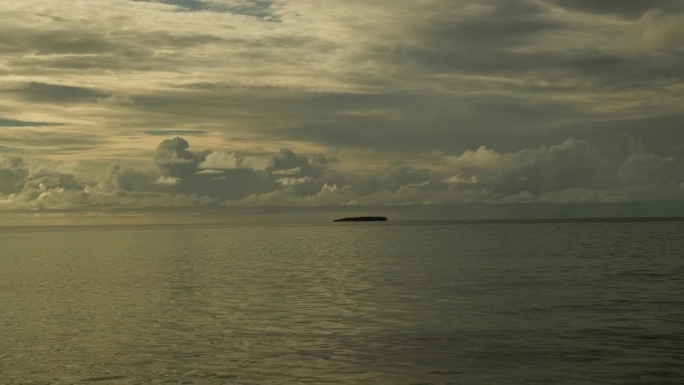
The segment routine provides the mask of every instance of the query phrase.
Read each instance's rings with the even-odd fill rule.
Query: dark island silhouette
[[[349,217],[341,218],[333,220],[333,222],[355,222],[376,221],[387,221],[387,217],[383,216],[360,216],[356,217]]]

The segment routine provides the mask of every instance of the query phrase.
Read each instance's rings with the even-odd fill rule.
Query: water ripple
[[[684,333],[680,327],[684,316],[684,261],[680,254],[684,242],[674,235],[684,231],[682,223],[623,223],[501,224],[382,224],[343,226],[220,226],[136,228],[1,231],[0,286],[0,378],[4,384],[327,384],[680,384],[684,382]]]

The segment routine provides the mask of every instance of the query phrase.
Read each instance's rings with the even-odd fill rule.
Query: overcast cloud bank
[[[421,168],[401,160],[390,162],[384,169],[362,172],[342,172],[338,163],[322,154],[306,156],[284,149],[267,157],[251,159],[232,152],[193,149],[184,138],[163,139],[154,152],[155,169],[136,169],[112,165],[103,174],[90,178],[47,168],[33,168],[19,157],[0,156],[0,210],[16,212],[92,210],[121,211],[223,209],[238,207],[302,207],[477,204],[481,205],[551,203],[574,204],[659,202],[684,203],[684,180],[681,159],[653,154],[639,147],[632,148],[627,140],[622,157],[603,153],[586,141],[571,138],[555,145],[501,153],[483,146],[457,154],[429,153],[424,157],[431,160],[432,168]]]
[[[538,204],[551,202],[563,204],[681,202],[684,147],[684,0],[591,1],[587,0],[396,0],[311,2],[303,0],[115,0],[59,2],[50,0],[0,1],[0,94],[0,209],[6,212],[228,209],[242,207],[360,207],[365,205]]]

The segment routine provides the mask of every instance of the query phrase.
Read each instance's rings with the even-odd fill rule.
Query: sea
[[[559,384],[680,385],[684,383],[684,221],[675,220],[598,220],[590,221],[378,222],[247,225],[163,225],[0,228],[0,384],[488,384]]]

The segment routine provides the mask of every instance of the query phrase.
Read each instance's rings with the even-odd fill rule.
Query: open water
[[[77,227],[0,229],[0,384],[600,384],[683,384],[684,376],[684,222],[476,223],[339,223],[305,225]]]

